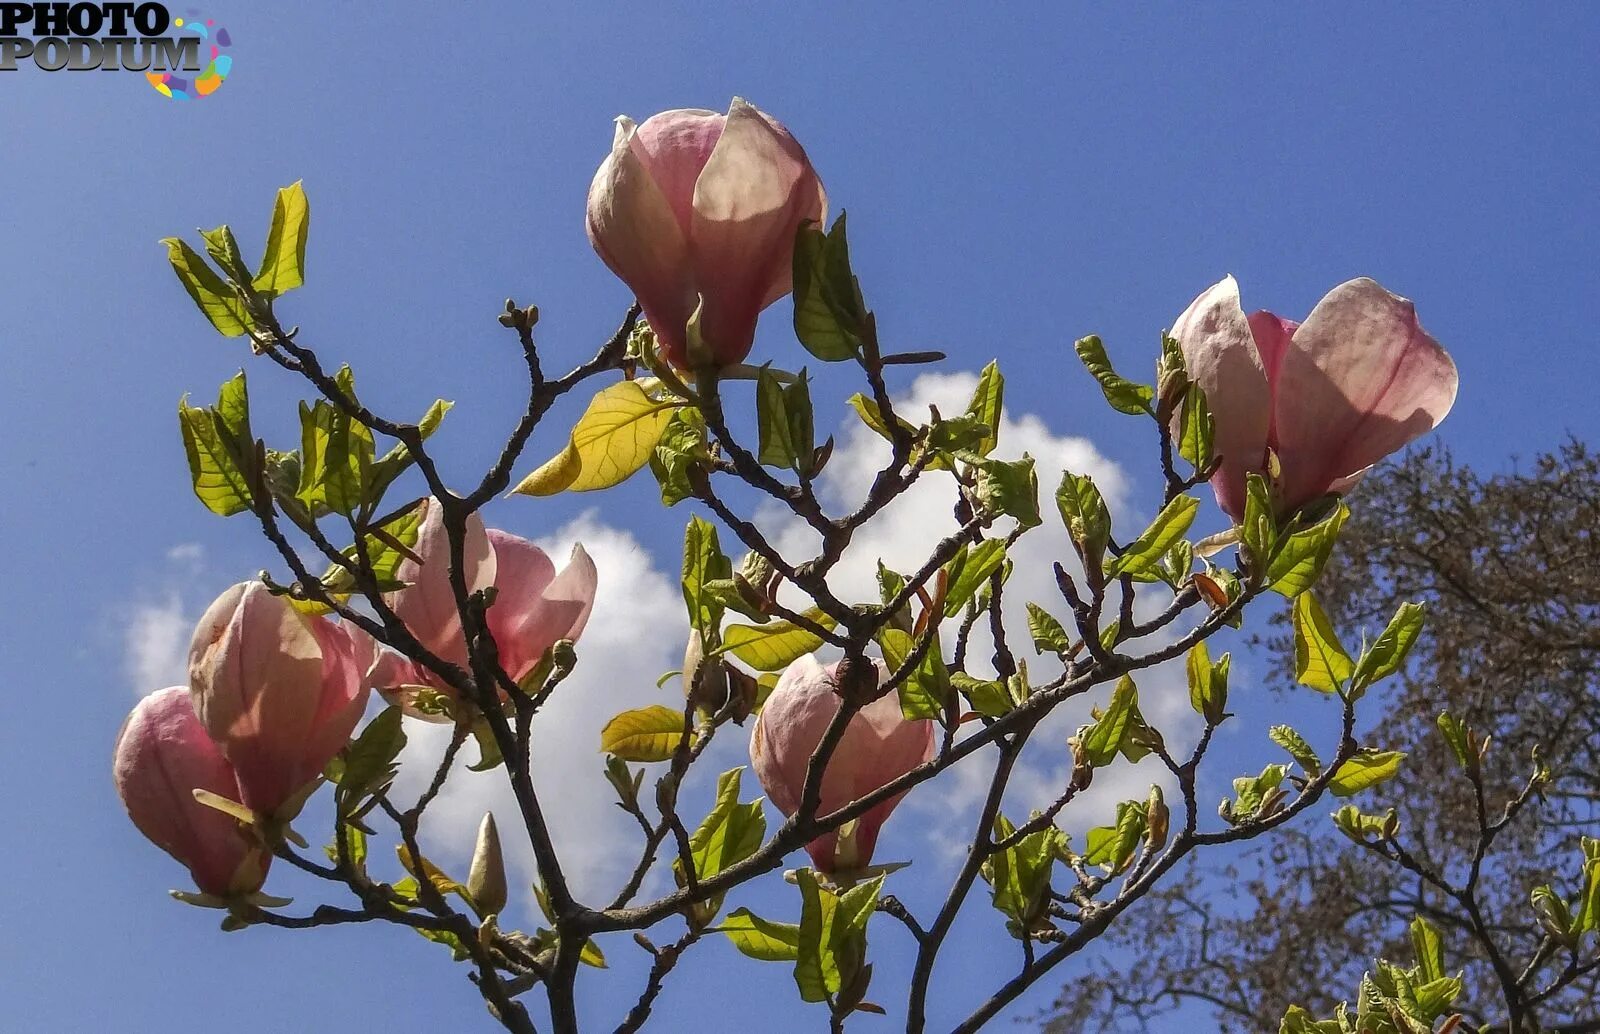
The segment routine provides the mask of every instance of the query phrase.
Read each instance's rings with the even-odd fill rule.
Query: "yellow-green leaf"
[[[253,286],[256,290],[276,296],[302,285],[309,226],[309,205],[300,180],[278,191],[265,251],[259,270],[253,281]]]
[[[651,706],[622,712],[611,719],[601,732],[601,751],[612,754],[626,761],[646,762],[662,761],[671,758],[684,738],[684,718],[680,711],[661,705]]]
[[[1335,772],[1328,785],[1331,792],[1337,797],[1349,797],[1360,791],[1387,780],[1397,774],[1400,764],[1406,755],[1398,751],[1362,750],[1343,763]]]
[[[723,631],[723,644],[715,653],[731,653],[739,660],[759,671],[778,671],[802,656],[821,647],[822,639],[810,630],[788,621],[775,621],[761,626],[731,625]],[[834,620],[816,607],[805,612],[805,616],[821,627],[830,631],[836,626]]]
[[[572,431],[569,442],[563,451],[530,474],[513,491],[515,495],[548,496],[564,491],[592,491],[609,487],[624,481],[648,462],[651,454],[675,411],[685,404],[677,397],[655,398],[636,382],[622,381],[596,394]]]
[[[191,298],[217,331],[227,337],[244,336],[252,322],[242,302],[233,288],[224,282],[203,258],[180,238],[165,238],[160,242],[167,247],[169,260],[175,273]]]
[[[1322,692],[1337,693],[1353,671],[1353,663],[1341,644],[1327,616],[1312,594],[1308,592],[1296,597],[1293,610],[1296,678],[1301,684]]]

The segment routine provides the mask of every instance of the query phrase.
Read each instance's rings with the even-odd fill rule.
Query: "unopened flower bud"
[[[480,825],[467,881],[467,890],[480,917],[500,913],[505,908],[508,897],[508,887],[501,845],[493,814],[486,813]]]
[[[750,743],[752,765],[774,806],[790,817],[799,810],[806,773],[812,757],[842,704],[843,662],[825,667],[808,654],[788,666],[760,712]],[[929,720],[906,720],[896,694],[889,693],[866,705],[851,718],[823,773],[819,815],[833,812],[893,781],[934,756],[935,724]],[[844,857],[840,857],[839,831],[830,832],[806,845],[817,869],[826,872],[869,865],[881,826],[900,801],[903,793],[876,804],[855,820]],[[887,673],[869,662],[864,673],[880,681]]]

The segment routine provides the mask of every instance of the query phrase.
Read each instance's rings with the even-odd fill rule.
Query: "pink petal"
[[[592,245],[609,268],[630,287],[664,347],[683,352],[684,329],[697,303],[684,230],[650,168],[648,152],[638,139],[638,130],[630,119],[619,117],[612,152],[597,171],[588,196],[587,229]]]
[[[188,868],[199,890],[221,896],[258,890],[270,860],[247,839],[235,820],[194,800],[192,789],[203,789],[235,801],[241,797],[233,771],[195,715],[187,687],[173,687],[154,693],[139,702],[120,729],[114,751],[113,779],[130,818],[145,836]]]
[[[442,659],[464,665],[467,657],[461,622],[449,576],[450,550],[438,503],[430,499],[422,504],[426,509],[413,550],[424,562],[420,565],[408,558],[399,565],[397,576],[407,587],[385,595],[387,603],[422,645]],[[469,593],[493,585],[496,577],[495,557],[480,517],[474,513],[468,520],[464,544],[465,582]]]
[[[634,140],[634,149],[675,216],[678,226],[687,239],[692,224],[694,196],[697,180],[708,162],[723,131],[725,116],[720,113],[702,109],[675,109],[653,115],[638,126]]]
[[[790,290],[794,237],[802,221],[822,219],[826,201],[821,185],[802,148],[782,126],[739,98],[731,105],[723,132],[696,185],[689,249],[701,300],[701,329],[719,363],[740,362],[748,353],[759,311]]]
[[[1271,396],[1264,365],[1249,322],[1240,306],[1238,284],[1229,275],[1195,299],[1174,324],[1170,334],[1181,345],[1190,376],[1203,389],[1215,421],[1214,448],[1222,463],[1211,482],[1220,507],[1237,521],[1243,514],[1246,472],[1262,470],[1271,417]]]
[[[498,573],[496,602],[489,612],[489,626],[499,649],[502,666],[513,679],[519,679],[531,670],[550,646],[560,639],[578,639],[592,607],[598,576],[592,560],[580,545],[575,547],[569,564],[557,577],[549,557],[531,542],[500,530],[490,530],[489,535],[496,552]]]
[[[1294,321],[1281,318],[1270,312],[1262,310],[1248,316],[1249,325],[1270,387],[1276,384],[1280,364],[1292,336],[1299,324]]]
[[[1280,495],[1282,508],[1290,511],[1332,490],[1348,487],[1350,478],[1429,431],[1443,419],[1453,404],[1458,382],[1455,366],[1443,348],[1421,328],[1412,303],[1385,290],[1373,280],[1359,277],[1337,287],[1326,295],[1295,333],[1281,364],[1275,409],[1280,457],[1283,469]]]

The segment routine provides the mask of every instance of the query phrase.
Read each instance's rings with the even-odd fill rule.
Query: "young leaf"
[[[719,777],[714,807],[690,838],[690,852],[698,879],[708,879],[755,853],[760,847],[765,834],[766,824],[760,799],[742,805],[738,800],[742,771],[741,767],[726,771]],[[720,895],[709,911],[713,915],[720,904]]]
[[[1180,416],[1179,454],[1197,471],[1204,471],[1212,461],[1215,422],[1208,405],[1204,391],[1197,383],[1190,383],[1185,391]]]
[[[770,921],[758,917],[747,908],[739,908],[730,913],[718,927],[742,954],[761,961],[795,961],[798,957],[800,937],[800,925]]]
[[[814,357],[827,362],[847,360],[857,357],[864,341],[872,335],[871,315],[866,309],[857,280],[850,267],[845,216],[842,212],[830,231],[825,233],[815,225],[803,225],[798,231],[793,254],[794,327],[797,338]]]
[[[1194,710],[1206,720],[1209,725],[1219,725],[1227,716],[1228,679],[1231,663],[1231,656],[1225,652],[1214,664],[1211,660],[1205,642],[1199,642],[1188,652],[1186,660],[1191,704]]]
[[[759,671],[779,671],[801,656],[813,652],[822,645],[822,639],[810,630],[786,620],[770,622],[762,626],[732,625],[723,630],[723,644],[714,654],[732,653],[736,658]],[[831,632],[836,622],[817,607],[805,612],[805,616]]]
[[[1352,679],[1353,689],[1358,692],[1391,675],[1399,669],[1419,636],[1424,622],[1424,609],[1421,604],[1408,602],[1401,605],[1383,632],[1362,654],[1355,667]]]
[[[1249,570],[1258,575],[1266,569],[1277,542],[1277,524],[1269,486],[1261,475],[1253,472],[1246,475],[1246,508],[1239,530],[1239,540],[1249,560]]]
[[[1028,602],[1026,606],[1028,617],[1028,626],[1037,653],[1042,654],[1047,651],[1059,655],[1064,655],[1071,650],[1072,640],[1060,622],[1036,603]]]
[[[765,465],[780,468],[792,468],[802,453],[810,451],[809,442],[802,444],[793,439],[793,428],[787,406],[788,399],[783,384],[770,366],[762,366],[757,375],[756,395],[758,434],[758,461]]]
[[[627,479],[648,462],[673,415],[685,403],[675,397],[654,398],[636,381],[621,381],[596,394],[573,429],[566,448],[530,474],[512,490],[514,495],[547,496],[566,491],[592,491],[610,487]]]
[[[403,444],[397,444],[372,464],[368,493],[374,503],[381,498],[390,486],[414,461],[407,446]],[[444,417],[453,407],[454,403],[443,399],[436,399],[418,423],[417,428],[422,439],[426,440],[438,429]]]
[[[369,429],[326,401],[317,400],[314,405],[299,404],[302,430],[302,456],[301,481],[296,497],[315,514],[322,505],[335,512],[348,516],[362,508],[366,500],[374,458],[374,441]],[[341,376],[348,380],[346,367]]]
[[[1096,768],[1110,763],[1122,747],[1130,726],[1130,721],[1138,706],[1137,688],[1132,678],[1124,673],[1119,681],[1103,714],[1080,739],[1080,746],[1084,757]]]
[[[922,660],[897,688],[903,715],[910,720],[939,717],[949,696],[951,681],[940,652],[939,642],[936,635],[930,642]],[[886,627],[879,633],[879,642],[889,674],[896,673],[915,649],[915,641],[910,634],[894,627]]]
[[[1138,577],[1154,569],[1172,546],[1183,537],[1191,525],[1199,507],[1199,499],[1186,495],[1179,495],[1172,499],[1157,516],[1150,526],[1109,565],[1107,572],[1108,578],[1125,574]]]
[[[1268,567],[1267,584],[1271,590],[1291,599],[1311,588],[1318,579],[1330,556],[1339,534],[1349,515],[1349,508],[1340,502],[1328,518],[1309,528],[1291,535],[1280,547]]]
[[[1293,615],[1296,678],[1301,684],[1322,692],[1337,693],[1353,672],[1353,665],[1325,613],[1312,594],[1304,593],[1295,598]]]
[[[1321,763],[1315,751],[1305,739],[1290,726],[1281,724],[1272,727],[1269,732],[1269,738],[1285,750],[1301,767],[1308,775],[1314,777],[1321,773]]]
[[[977,386],[965,414],[986,429],[978,442],[968,447],[973,452],[981,456],[988,456],[998,444],[999,427],[1003,404],[1004,380],[996,361],[989,361],[980,374]]]
[[[663,505],[671,507],[694,494],[692,472],[702,469],[710,460],[703,414],[696,408],[685,406],[674,411],[651,454],[649,464],[660,486]]]
[[[1105,866],[1112,876],[1120,873],[1132,863],[1139,843],[1147,831],[1147,809],[1143,801],[1125,801],[1118,804],[1116,825],[1090,828],[1086,835],[1086,850],[1084,861],[1088,864]]]
[[[1418,962],[1418,975],[1424,983],[1446,978],[1441,939],[1437,930],[1423,916],[1416,916],[1411,923],[1409,929],[1413,950]]]
[[[1022,838],[1014,845],[989,857],[982,865],[981,875],[991,885],[993,906],[1011,920],[1006,926],[1019,938],[1025,936],[1030,926],[1042,916],[1049,899],[1050,879],[1054,865],[1066,848],[1066,836],[1057,826],[1051,825]],[[1002,815],[997,815],[994,824],[994,841],[1001,842],[1016,832],[1014,825]]]
[[[1111,520],[1108,509],[1101,494],[1090,477],[1065,472],[1056,497],[1062,519],[1092,581],[1099,578],[1111,530]]]
[[[1400,764],[1406,755],[1398,751],[1381,751],[1362,749],[1339,767],[1328,784],[1330,792],[1339,797],[1347,797],[1392,778],[1398,771]]]
[[[1101,339],[1097,336],[1088,336],[1076,342],[1074,347],[1081,361],[1098,382],[1108,402],[1117,411],[1132,415],[1153,415],[1151,404],[1153,389],[1149,386],[1129,381],[1117,374],[1110,363]]]
[[[680,711],[661,705],[651,706],[625,711],[612,718],[602,730],[600,750],[627,761],[642,762],[664,761],[671,758],[684,738],[684,718]]]
[[[1010,712],[1015,705],[1005,685],[998,681],[978,679],[960,671],[950,675],[952,685],[964,695],[976,712],[987,717],[1001,717]]]
[[[195,304],[218,332],[227,337],[243,336],[254,323],[234,288],[225,283],[202,257],[179,238],[165,238],[160,242],[167,247],[169,260],[175,273]]]
[[[974,475],[973,494],[980,510],[988,516],[1011,516],[1022,528],[1032,528],[1041,523],[1038,499],[1038,481],[1033,458],[1025,453],[1021,460],[1009,461],[981,458],[969,452],[960,457],[969,462]]]
[[[716,527],[696,516],[690,519],[685,531],[681,585],[691,627],[703,635],[716,632],[720,627],[725,608],[715,595],[707,590],[709,582],[732,577],[731,561],[721,550]]]
[[[309,204],[300,181],[278,190],[266,246],[259,271],[253,281],[253,288],[273,298],[302,285],[309,226]]]
[[[221,516],[229,516],[251,508],[253,496],[246,466],[256,447],[250,433],[244,375],[242,371],[223,385],[215,409],[189,407],[186,396],[179,403],[180,428],[195,494],[208,509]]]
[[[956,617],[1005,560],[1005,542],[1001,539],[987,539],[970,548],[965,547],[947,566],[949,580],[944,603],[944,615],[950,618]]]

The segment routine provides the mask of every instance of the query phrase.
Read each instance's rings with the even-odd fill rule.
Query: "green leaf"
[[[1349,797],[1363,790],[1388,780],[1397,774],[1405,753],[1397,751],[1382,751],[1363,749],[1342,764],[1336,771],[1328,784],[1330,792],[1339,797]]]
[[[1180,416],[1179,454],[1197,471],[1203,471],[1212,463],[1215,423],[1202,388],[1197,383],[1190,383],[1185,391]]]
[[[966,447],[980,456],[988,456],[998,444],[999,427],[1003,407],[1004,379],[996,361],[991,361],[983,368],[966,414],[986,429],[977,443]]]
[[[685,532],[681,584],[691,627],[703,635],[713,635],[720,627],[725,608],[717,597],[706,589],[712,581],[732,578],[731,562],[721,549],[716,528],[696,515],[688,522]]]
[[[1583,884],[1577,904],[1577,910],[1571,930],[1576,935],[1600,930],[1600,841],[1584,836],[1581,841],[1585,856],[1585,862],[1582,873]]]
[[[1349,515],[1349,508],[1340,502],[1328,518],[1309,528],[1291,535],[1280,547],[1268,566],[1267,583],[1270,589],[1292,599],[1312,587],[1320,576],[1331,554],[1339,534]]]
[[[756,391],[758,436],[758,460],[762,464],[779,468],[793,468],[800,456],[811,452],[811,443],[797,441],[794,436],[795,426],[788,408],[788,398],[783,383],[769,366],[762,366],[758,372]]]
[[[1383,816],[1364,814],[1354,805],[1345,805],[1336,811],[1333,817],[1337,828],[1353,841],[1363,843],[1380,840],[1389,835],[1398,828],[1396,813],[1392,808]]]
[[[710,461],[704,418],[698,409],[686,406],[674,412],[651,454],[649,464],[660,486],[663,504],[670,507],[695,494],[690,472],[703,469]]]
[[[233,287],[224,282],[199,254],[179,238],[165,238],[160,242],[167,247],[169,261],[183,286],[201,312],[219,333],[227,337],[243,336],[253,323],[244,304]]]
[[[1098,382],[1108,402],[1117,411],[1132,415],[1153,415],[1151,404],[1153,388],[1127,380],[1116,373],[1107,356],[1103,343],[1098,336],[1088,336],[1077,341],[1074,347],[1081,361]]]
[[[1300,766],[1307,774],[1314,777],[1321,772],[1321,763],[1315,751],[1305,739],[1295,730],[1287,725],[1280,724],[1272,727],[1269,732],[1269,738],[1285,750]]]
[[[943,661],[938,640],[935,634],[921,661],[897,688],[903,716],[910,720],[939,717],[943,712],[951,687],[950,677]],[[915,649],[916,642],[910,633],[892,626],[881,629],[878,639],[890,675],[898,671]]]
[[[1228,716],[1226,710],[1231,656],[1225,652],[1214,664],[1211,660],[1205,642],[1199,642],[1187,654],[1186,661],[1191,703],[1193,709],[1211,725],[1218,725]]]
[[[1438,727],[1462,768],[1469,772],[1477,772],[1479,764],[1478,746],[1470,729],[1463,721],[1448,712],[1441,712],[1437,720]]]
[[[766,831],[766,823],[760,799],[742,805],[738,800],[743,767],[724,772],[719,778],[714,807],[690,837],[690,853],[698,880],[707,880],[755,853],[760,847]],[[705,905],[707,922],[719,909],[723,895],[718,895]]]
[[[408,447],[403,444],[397,444],[372,464],[368,491],[369,497],[374,503],[381,498],[394,481],[414,462]],[[443,399],[436,399],[417,425],[421,439],[426,440],[438,429],[444,417],[453,407],[454,403]]]
[[[664,761],[672,757],[685,737],[683,712],[661,705],[652,706],[625,711],[612,718],[602,730],[600,750],[627,761],[642,762]]]
[[[728,915],[718,927],[741,953],[751,958],[763,961],[795,961],[799,955],[800,925],[764,920],[742,906]]]
[[[1249,560],[1249,570],[1259,573],[1266,569],[1277,542],[1277,524],[1269,486],[1260,474],[1252,472],[1246,475],[1246,502],[1245,513],[1240,525],[1239,539]]]
[[[1296,678],[1301,684],[1322,692],[1339,692],[1355,668],[1320,605],[1311,593],[1303,593],[1294,600],[1293,619]]]
[[[978,679],[963,672],[955,672],[950,675],[952,685],[966,697],[976,712],[987,717],[1000,717],[1010,712],[1015,705],[1005,685],[999,681]]]
[[[962,453],[961,458],[971,464],[974,477],[972,491],[979,508],[985,515],[1013,517],[1022,528],[1033,528],[1041,523],[1038,499],[1038,483],[1034,459],[1026,453],[1020,460],[1008,461],[981,458],[971,453]]]
[[[337,764],[337,782],[336,807],[341,818],[352,814],[363,799],[387,785],[398,771],[395,761],[406,742],[401,708],[391,706],[386,708],[370,721],[357,738],[345,747]]]
[[[1424,983],[1441,979],[1445,977],[1441,938],[1437,930],[1422,916],[1417,916],[1412,920],[1409,929],[1413,950],[1418,962],[1419,975]]]
[[[1058,655],[1063,655],[1071,651],[1072,643],[1071,638],[1058,620],[1037,604],[1030,602],[1026,604],[1030,632],[1037,654],[1048,652]]]
[[[1424,609],[1421,604],[1408,602],[1401,605],[1383,632],[1362,654],[1354,669],[1352,687],[1354,691],[1359,692],[1398,671],[1420,634],[1424,621]]]
[[[829,362],[853,359],[858,355],[864,341],[874,336],[871,313],[866,310],[858,282],[851,269],[847,243],[845,214],[841,214],[827,234],[813,224],[802,225],[797,233],[793,256],[794,329],[802,345],[816,358]]]
[[[1235,795],[1233,802],[1223,817],[1236,825],[1259,815],[1263,812],[1268,800],[1281,785],[1288,772],[1287,765],[1273,763],[1266,766],[1259,775],[1238,777],[1233,780]]]
[[[649,461],[674,413],[685,404],[675,396],[653,397],[638,381],[623,381],[597,392],[572,430],[566,448],[530,474],[512,490],[514,495],[547,496],[565,491],[584,492],[607,488],[626,480]]]
[[[1124,574],[1137,577],[1152,571],[1174,544],[1181,540],[1192,524],[1199,507],[1199,500],[1189,495],[1179,495],[1172,499],[1162,510],[1148,528],[1115,559],[1107,570],[1108,577],[1116,577]]]
[[[966,605],[1000,567],[1005,559],[1005,541],[1000,539],[986,539],[971,548],[965,546],[945,567],[948,577],[944,606],[944,616],[952,618],[960,614]]]
[[[1120,873],[1132,863],[1139,844],[1147,829],[1147,808],[1143,801],[1125,801],[1118,804],[1116,825],[1090,828],[1086,835],[1085,863],[1105,866],[1112,876]]]
[[[318,399],[314,405],[299,404],[302,432],[302,466],[297,498],[315,514],[320,503],[335,512],[348,516],[360,510],[366,502],[374,461],[374,441],[369,429],[326,401]],[[345,366],[337,376],[340,384],[350,398],[355,399],[349,368]]]
[[[253,288],[269,296],[277,296],[302,285],[309,226],[309,206],[301,180],[278,190],[265,250],[259,270],[253,281]]]
[[[187,396],[179,401],[180,428],[195,494],[208,509],[221,516],[229,516],[250,509],[253,498],[247,464],[253,462],[255,445],[250,430],[245,376],[242,372],[223,384],[216,408],[195,408],[187,405]]]
[[[1023,937],[1042,916],[1049,901],[1050,880],[1055,862],[1066,853],[1066,836],[1057,826],[1049,825],[1020,839],[1015,845],[993,854],[982,864],[981,875],[990,884],[992,905],[1012,921],[1007,924],[1014,936]],[[1016,833],[1015,826],[1002,815],[996,815],[992,837],[998,844]]]
[[[866,926],[881,890],[883,876],[860,884],[840,895],[820,885],[811,869],[801,869],[794,874],[802,896],[802,910],[795,970],[795,978],[803,1001],[822,1002],[849,984],[864,961]]]
[[[1092,582],[1099,584],[1103,567],[1103,558],[1110,538],[1111,522],[1109,511],[1100,492],[1090,477],[1065,472],[1056,497],[1061,516]]]
[[[714,654],[732,653],[734,657],[759,671],[779,671],[798,658],[819,648],[824,641],[810,630],[786,620],[770,622],[762,626],[732,625],[723,630],[723,644]],[[836,621],[816,607],[804,612],[805,616],[823,628],[832,631]]]
[[[1081,737],[1080,748],[1085,759],[1096,768],[1109,764],[1121,749],[1130,727],[1130,721],[1138,706],[1137,688],[1131,676],[1124,674],[1119,681],[1103,714]]]
[[[229,226],[225,224],[209,231],[200,231],[207,252],[220,269],[236,283],[242,283],[249,280],[249,275],[245,268],[237,241]]]

